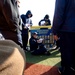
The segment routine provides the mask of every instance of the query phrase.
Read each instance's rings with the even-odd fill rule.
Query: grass
[[[44,55],[34,56],[29,53],[31,52],[26,52],[26,59],[28,63],[33,63],[45,65],[54,66],[60,66],[60,60],[61,62],[60,56],[60,52],[58,50],[57,50],[50,51],[51,55],[49,56]]]

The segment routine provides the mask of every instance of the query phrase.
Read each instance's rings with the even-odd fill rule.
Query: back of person
[[[0,30],[3,30],[4,29],[4,30],[8,30],[9,29],[10,30],[16,29],[17,27],[15,23],[17,23],[17,26],[19,21],[19,13],[18,13],[18,9],[17,9],[18,8],[16,3],[17,3],[16,0],[13,0],[11,1],[11,0],[9,0],[7,1],[7,0],[2,0],[0,1]],[[12,9],[10,7],[12,3]],[[16,13],[13,15],[13,13]],[[16,22],[13,24],[13,22]],[[9,10],[11,10],[10,12]],[[16,19],[17,17],[18,19]],[[8,7],[9,4],[9,7]],[[10,3],[9,2],[10,2]],[[15,4],[15,5],[14,4]],[[9,8],[9,9],[8,8]],[[15,9],[14,9],[15,8]],[[17,10],[17,11],[16,10]],[[13,12],[12,11],[13,11]],[[11,13],[12,12],[12,13]],[[12,14],[12,15],[11,14]],[[15,15],[15,16],[14,16]],[[13,18],[12,18],[13,17]],[[11,20],[12,20],[12,21]]]
[[[75,0],[56,0],[54,17],[53,22],[52,33],[53,31],[54,40],[58,41],[59,40],[60,41],[60,45],[61,59],[61,67],[59,67],[58,71],[60,71],[58,72],[62,74],[60,75],[75,75],[75,59],[74,61],[75,53]]]
[[[24,72],[26,64],[26,60],[24,51],[14,42],[10,40],[0,40],[0,75],[24,75]]]
[[[56,29],[59,28],[59,31],[66,31],[66,32],[75,32],[75,0],[57,0],[57,4],[59,2],[60,3],[60,1],[62,1],[62,5],[58,5],[59,7],[61,6],[63,10],[62,10],[62,12],[60,13],[60,12],[58,12],[59,13],[54,15],[54,22],[53,22],[53,25],[57,24],[58,26],[57,27],[55,26],[54,29]],[[62,17],[61,19],[59,15],[61,15]],[[65,5],[65,9],[63,9],[65,4]],[[58,9],[58,10],[61,10],[61,9]],[[60,24],[62,24],[61,27]],[[65,11],[64,13],[63,11]],[[59,22],[57,20],[59,20]],[[56,12],[57,12],[55,9]],[[65,15],[63,16],[63,15]],[[65,5],[66,4],[66,5]],[[55,18],[56,17],[56,18]],[[58,19],[57,18],[58,18]],[[59,20],[60,19],[60,20]],[[63,23],[63,24],[62,23]]]
[[[10,39],[16,42],[17,43],[18,43],[18,39],[17,34],[19,31],[19,15],[18,11],[17,0],[1,0],[0,3],[0,31],[4,37],[6,39]]]

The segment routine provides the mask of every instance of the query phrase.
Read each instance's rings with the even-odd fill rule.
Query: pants
[[[75,33],[67,32],[61,32],[60,37],[60,45],[61,59],[61,66],[64,67],[65,67],[65,71],[63,75],[75,75],[75,70],[74,72],[71,68],[75,69],[75,59],[74,61],[75,57]]]
[[[22,34],[22,37],[23,47],[25,51],[27,46],[28,40],[28,34]]]
[[[43,46],[45,45],[41,45],[40,47],[39,45],[39,48],[33,51],[31,54],[36,55],[40,55],[45,53],[46,51],[47,53],[47,49]]]
[[[57,48],[60,47],[60,39],[56,41],[56,44]]]

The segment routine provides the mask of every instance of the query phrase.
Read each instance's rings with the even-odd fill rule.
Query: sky
[[[39,24],[37,23],[42,19],[43,19],[46,14],[48,14],[50,18],[52,24],[54,14],[55,4],[55,0],[19,0],[21,1],[20,6],[20,10],[19,8],[20,12],[20,16],[22,14],[26,14],[27,10],[31,10],[31,11],[33,15],[33,17],[31,18],[34,26]]]

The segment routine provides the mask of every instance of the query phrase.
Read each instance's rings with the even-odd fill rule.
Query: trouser
[[[45,45],[41,45],[39,48],[31,52],[33,53],[30,54],[36,55],[40,55],[45,53],[46,51],[47,53],[47,49],[43,46]]]
[[[22,34],[22,37],[23,47],[25,51],[27,46],[28,40],[28,34]]]
[[[61,59],[61,66],[66,68],[65,69],[65,70],[63,75],[75,75],[75,70],[74,72],[75,68],[75,59],[74,61],[75,57],[75,33],[71,32],[61,32],[60,37],[60,45]]]
[[[56,41],[56,44],[57,48],[60,47],[60,39]]]

